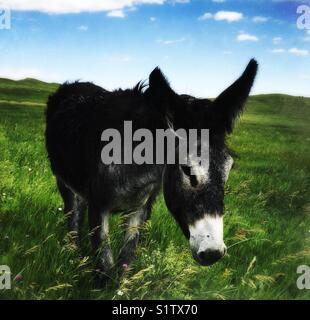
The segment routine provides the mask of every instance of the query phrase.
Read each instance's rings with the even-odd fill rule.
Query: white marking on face
[[[208,167],[206,170],[206,168],[195,161],[193,160],[191,160],[191,173],[195,175],[197,179],[199,184],[202,183],[206,183],[208,179]]]
[[[190,174],[196,177],[196,178],[198,185],[204,184],[208,181],[209,177],[209,172],[206,168],[195,161],[191,159],[190,163],[189,168],[190,166]],[[183,181],[186,185],[188,187],[192,188],[192,186],[190,182],[190,177],[183,172]]]
[[[225,163],[224,168],[224,181],[227,182],[231,168],[232,168],[234,161],[232,157],[230,156],[228,156],[228,158]]]
[[[224,251],[226,247],[223,240],[223,216],[215,215],[216,216],[205,215],[204,217],[197,221],[193,224],[189,226],[190,236],[190,245],[193,251],[197,253],[202,252],[209,250],[213,250]]]

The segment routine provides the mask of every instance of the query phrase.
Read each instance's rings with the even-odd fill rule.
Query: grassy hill
[[[225,241],[228,247],[228,255],[220,262],[208,268],[199,266],[192,259],[188,243],[167,210],[161,196],[156,203],[151,220],[143,229],[136,262],[132,270],[120,279],[114,278],[106,288],[95,287],[92,277],[92,266],[87,226],[83,231],[83,257],[72,247],[63,216],[62,205],[47,159],[44,144],[44,128],[43,107],[48,95],[57,88],[57,84],[48,84],[32,79],[17,81],[0,79],[0,265],[9,265],[13,275],[12,290],[0,291],[0,298],[41,299],[101,299],[136,298],[187,299],[310,299],[309,290],[299,290],[296,285],[297,275],[296,270],[299,265],[310,264],[309,235],[310,215],[309,188],[310,163],[309,140],[310,99],[276,94],[252,96],[248,101],[247,110],[228,141],[230,145],[239,155],[226,186],[225,209]],[[119,227],[120,221],[116,216],[111,225],[111,239],[116,252],[120,245],[122,232]]]
[[[55,83],[48,83],[44,82],[34,79],[28,78],[21,80],[17,81],[6,79],[0,78],[0,101],[7,101],[26,102],[41,103],[45,103],[48,95],[52,92],[56,90],[59,85]]]

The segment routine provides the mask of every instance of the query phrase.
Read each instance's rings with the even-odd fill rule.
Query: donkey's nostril
[[[199,262],[203,265],[211,265],[218,261],[219,260],[225,255],[225,251],[215,250],[211,250],[209,249],[205,251],[198,252],[198,257],[200,261]]]
[[[198,255],[198,257],[200,261],[204,261],[205,259],[205,252],[201,251],[203,252],[199,252]]]

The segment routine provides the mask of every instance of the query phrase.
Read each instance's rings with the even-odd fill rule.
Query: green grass
[[[151,220],[143,228],[137,258],[132,269],[122,279],[113,279],[108,286],[99,288],[94,285],[87,226],[83,231],[83,257],[72,247],[61,208],[62,203],[49,167],[44,146],[44,129],[43,106],[48,94],[57,88],[57,84],[47,84],[30,79],[17,82],[1,79],[0,87],[0,265],[9,265],[13,275],[12,290],[0,291],[0,298],[13,299],[191,299],[310,299],[310,290],[298,290],[296,286],[296,267],[301,264],[310,264],[309,235],[310,228],[309,177],[310,168],[309,133],[310,99],[280,95],[266,95],[254,96],[249,99],[246,112],[228,143],[239,155],[226,187],[225,241],[229,248],[227,256],[220,262],[210,267],[199,267],[192,259],[187,241],[168,212],[161,197],[157,200]],[[110,235],[116,252],[119,248],[122,234],[118,217],[113,217]]]
[[[50,92],[53,92],[58,86],[58,84],[52,83],[46,83],[35,79],[27,78],[23,80],[17,81],[6,79],[0,78],[0,101],[7,102],[11,101],[16,102],[31,102],[37,104],[45,104],[46,98]]]

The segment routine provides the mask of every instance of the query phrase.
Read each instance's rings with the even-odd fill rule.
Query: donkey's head
[[[214,100],[200,99],[184,95],[177,95],[171,88],[159,69],[155,69],[150,75],[149,84],[149,92],[171,127],[176,131],[180,128],[189,129],[209,129],[209,167],[202,166],[191,158],[190,153],[186,164],[166,165],[163,182],[166,205],[180,226],[184,234],[189,240],[193,256],[201,265],[211,265],[225,255],[226,249],[223,238],[224,190],[224,186],[233,164],[233,158],[225,143],[225,136],[232,132],[234,122],[243,109],[244,104],[248,96],[256,75],[258,65],[255,60],[251,60],[240,78]],[[198,139],[198,145],[202,142]]]

